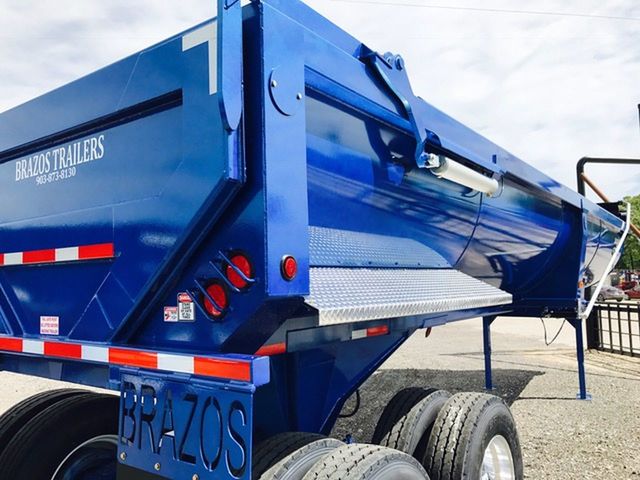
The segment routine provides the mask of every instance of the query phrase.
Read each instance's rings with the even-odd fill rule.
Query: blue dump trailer
[[[43,393],[20,403],[0,418],[0,479],[425,479],[522,479],[522,458],[513,419],[501,399],[480,393],[456,394],[419,387],[398,392],[379,419],[372,444],[345,444],[328,436],[347,399],[414,331],[474,317],[484,317],[489,382],[490,324],[496,316],[563,317],[575,326],[581,360],[581,322],[588,307],[585,288],[598,285],[617,256],[629,222],[573,192],[414,95],[402,57],[375,52],[296,0],[219,1],[217,18],[0,115],[0,367],[4,370],[115,390],[120,396],[65,389]],[[585,399],[584,370],[580,368],[581,397]]]

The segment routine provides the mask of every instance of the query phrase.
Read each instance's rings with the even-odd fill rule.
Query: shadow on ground
[[[357,413],[352,417],[339,419],[333,431],[332,436],[342,438],[349,434],[353,435],[355,441],[366,442],[370,441],[376,423],[384,407],[396,392],[406,387],[431,387],[443,389],[453,393],[469,391],[484,392],[484,370],[471,371],[439,370],[404,370],[381,370],[371,377],[360,389],[361,405]],[[522,392],[533,378],[545,373],[541,371],[506,369],[494,369],[494,382],[497,388],[492,393],[501,397],[510,405],[519,398]],[[343,410],[343,414],[352,413],[356,404],[355,395],[347,403]]]

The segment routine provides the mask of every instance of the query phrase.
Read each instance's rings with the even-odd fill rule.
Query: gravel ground
[[[566,326],[552,347],[544,346],[541,323],[536,319],[505,319],[494,322],[493,332],[495,393],[503,397],[510,405],[518,425],[524,456],[526,478],[562,480],[591,479],[640,479],[640,360],[595,352],[587,354],[588,388],[594,399],[587,402],[575,400],[577,380],[572,328]],[[467,391],[482,391],[484,382],[481,325],[477,319],[436,328],[427,340],[422,332],[417,332],[362,388],[362,408],[354,418],[340,420],[334,432],[338,438],[350,433],[359,441],[368,441],[372,434],[375,421],[389,399],[397,390],[409,386],[435,386],[452,392]],[[57,382],[0,372],[0,413],[18,401],[36,392],[62,386]],[[554,335],[561,323],[548,321],[550,336]]]
[[[640,360],[589,351],[586,356],[588,390],[594,396],[592,401],[576,401],[577,383],[573,330],[567,324],[554,346],[545,347],[542,326],[538,319],[505,319],[494,322],[492,339],[494,351],[493,359],[495,392],[510,405],[518,426],[524,458],[526,478],[563,480],[590,479],[640,479]],[[359,441],[369,441],[373,432],[373,423],[395,391],[408,386],[431,386],[445,389],[453,393],[463,391],[484,391],[481,321],[473,320],[436,328],[427,340],[422,332],[417,332],[362,388],[362,408],[354,418],[340,420],[334,432],[339,437],[351,432]],[[547,322],[551,337],[558,330],[560,322],[553,320]]]

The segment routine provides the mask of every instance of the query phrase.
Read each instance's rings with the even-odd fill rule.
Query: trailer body
[[[217,18],[0,115],[0,360],[2,369],[121,390],[121,435],[128,466],[173,478],[190,473],[205,478],[249,478],[252,443],[280,431],[329,432],[347,398],[416,330],[476,316],[554,316],[575,318],[583,302],[581,283],[592,284],[603,275],[625,222],[550,178],[427,103],[410,98],[410,110],[395,87],[406,66],[390,66],[391,80],[380,76],[371,50],[298,1],[269,0],[223,6]],[[451,159],[499,183],[499,191],[491,196],[439,177],[416,163],[416,148]],[[171,411],[180,427],[169,438],[162,411]],[[146,411],[140,400],[146,396],[166,410]],[[234,254],[249,260],[249,267],[239,273]],[[225,431],[216,444],[210,432]],[[228,279],[241,277],[242,289]],[[416,133],[416,123],[429,130]]]

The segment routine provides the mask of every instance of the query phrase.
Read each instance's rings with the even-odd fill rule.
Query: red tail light
[[[245,277],[249,279],[253,277],[253,271],[252,266],[248,258],[242,254],[234,254],[230,259],[230,264],[226,265],[225,273],[230,283],[235,287],[239,289],[243,289],[247,288],[249,284],[236,270],[236,269],[240,270]]]
[[[221,284],[215,283],[208,286],[206,290],[208,294],[218,306],[214,305],[205,295],[204,302],[204,307],[209,314],[214,317],[220,317],[224,314],[226,309],[228,306],[228,297],[225,288]]]
[[[282,275],[285,280],[290,281],[294,279],[297,274],[298,268],[297,262],[295,258],[291,256],[287,256],[283,258],[281,265],[281,271]]]

